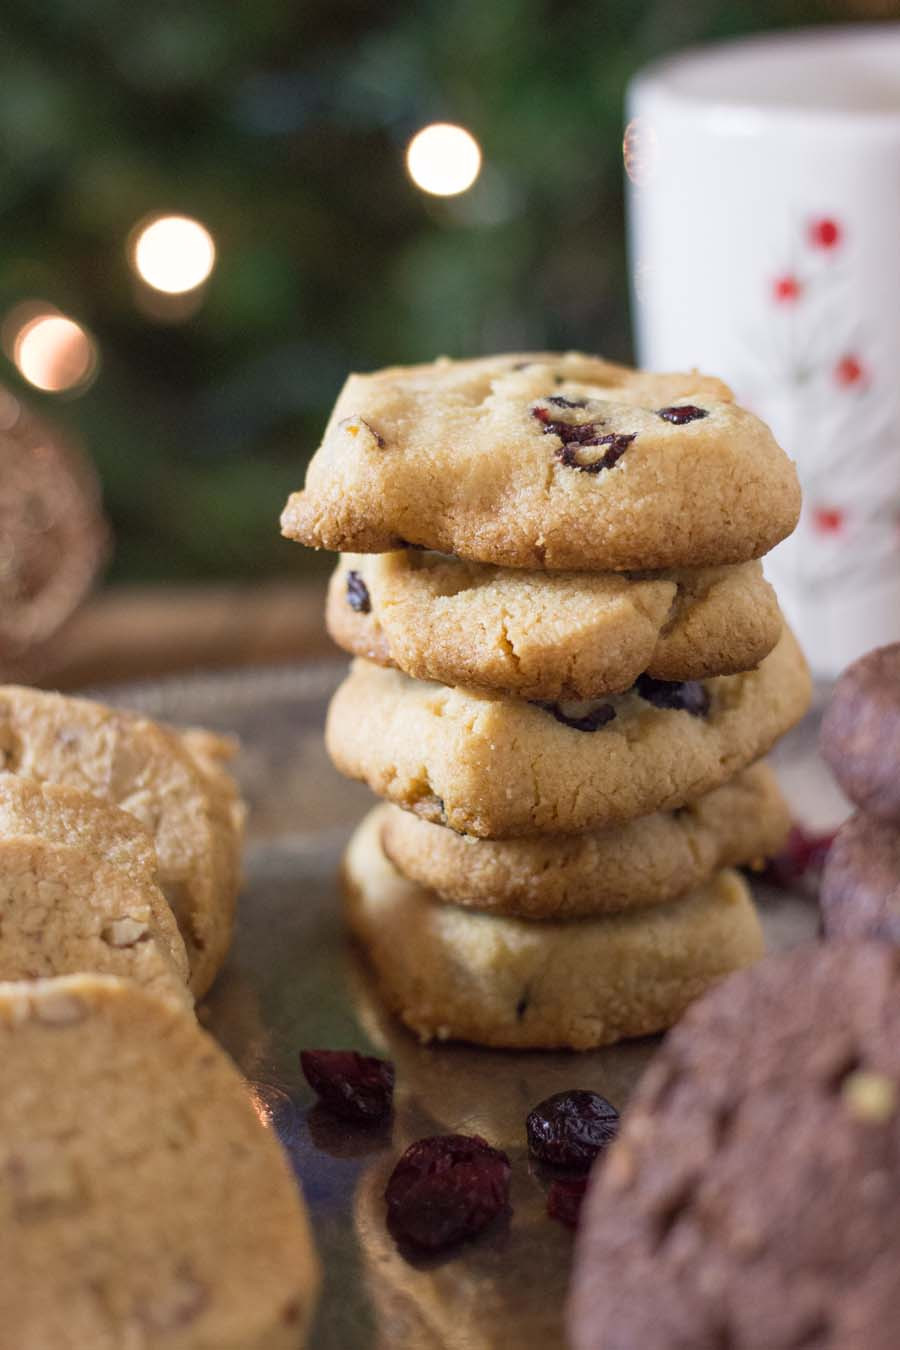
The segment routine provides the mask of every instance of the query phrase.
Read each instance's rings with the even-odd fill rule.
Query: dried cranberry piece
[[[305,1050],[300,1052],[301,1067],[309,1085],[328,1109],[345,1119],[357,1122],[379,1122],[391,1112],[395,1074],[393,1063],[353,1051],[327,1050]]]
[[[613,706],[608,703],[593,704],[589,701],[562,704],[542,701],[534,701],[534,705],[549,713],[559,722],[568,727],[584,732],[593,732],[613,720],[616,714]]]
[[[604,433],[599,429],[605,424],[600,421],[581,423],[572,423],[552,418],[547,407],[540,405],[532,408],[532,415],[542,423],[544,433],[558,436],[563,443],[556,453],[558,459],[566,466],[583,472],[596,473],[613,467],[636,438],[636,433]],[[551,396],[543,401],[561,408],[582,407],[587,405],[575,403],[560,396]]]
[[[368,588],[358,572],[353,569],[347,572],[346,587],[347,602],[353,610],[359,613],[369,613],[371,609],[371,602]]]
[[[565,466],[588,473],[596,473],[613,467],[636,437],[636,433],[619,434],[611,433],[593,439],[570,441],[563,445],[557,453],[557,457]],[[601,455],[592,455],[590,451],[606,447]]]
[[[837,832],[814,833],[799,825],[793,825],[785,845],[781,852],[769,860],[762,875],[764,880],[782,889],[793,889],[805,883],[810,889],[817,889],[828,851]]]
[[[619,1125],[619,1113],[603,1096],[587,1090],[571,1090],[555,1094],[540,1102],[529,1114],[526,1120],[526,1129],[529,1151],[538,1161],[557,1166],[587,1171],[595,1157],[615,1138]]]
[[[710,695],[705,686],[699,681],[671,682],[656,679],[646,674],[641,674],[635,684],[635,689],[640,696],[659,709],[683,710],[694,716],[703,716],[709,711]]]
[[[692,405],[673,405],[657,410],[657,415],[664,420],[675,425],[682,425],[708,416],[708,410]]]
[[[481,1136],[451,1135],[424,1138],[409,1147],[395,1166],[385,1190],[389,1226],[395,1238],[429,1250],[436,1250],[478,1233],[508,1205],[510,1163],[506,1154],[493,1148]]]
[[[555,1180],[549,1188],[547,1199],[547,1211],[548,1215],[573,1228],[578,1226],[582,1206],[589,1178],[585,1176]]]

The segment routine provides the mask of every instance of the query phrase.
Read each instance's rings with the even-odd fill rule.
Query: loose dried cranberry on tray
[[[834,839],[836,831],[816,833],[798,824],[794,824],[791,829],[786,844],[780,853],[769,859],[761,875],[762,880],[782,889],[796,889],[801,887],[813,891],[817,890],[828,851]]]
[[[549,1216],[573,1228],[578,1226],[582,1204],[588,1184],[588,1175],[555,1180],[550,1187],[547,1196],[547,1212]]]
[[[421,1249],[435,1251],[477,1234],[508,1206],[510,1163],[506,1154],[493,1148],[481,1136],[445,1135],[425,1138],[411,1145],[396,1164],[385,1190],[388,1213],[388,1225],[395,1239]]]
[[[546,1164],[586,1171],[596,1157],[617,1135],[619,1124],[619,1113],[607,1100],[594,1092],[583,1090],[570,1090],[552,1095],[538,1104],[525,1119],[529,1151],[533,1157]]]
[[[393,1063],[350,1051],[318,1049],[300,1051],[300,1063],[307,1081],[324,1106],[337,1115],[349,1121],[366,1123],[382,1121],[389,1115],[392,1108],[395,1073]]]

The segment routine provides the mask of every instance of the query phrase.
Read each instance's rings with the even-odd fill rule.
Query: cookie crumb
[[[859,1069],[849,1074],[842,1084],[841,1093],[844,1102],[851,1115],[866,1123],[879,1124],[887,1123],[896,1113],[898,1102],[897,1084],[885,1074]]]

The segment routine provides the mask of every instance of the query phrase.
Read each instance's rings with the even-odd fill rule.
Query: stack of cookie
[[[580,355],[537,354],[396,369],[348,380],[301,492],[291,498],[281,519],[285,534],[312,546],[345,550],[327,601],[330,631],[358,659],[332,702],[325,736],[335,765],[388,800],[361,825],[345,857],[347,912],[390,1004],[419,1035],[505,1046],[586,1048],[665,1028],[709,984],[760,955],[761,935],[748,890],[731,867],[760,859],[781,845],[787,814],[769,769],[757,762],[809,705],[809,673],[756,560],[794,528],[800,506],[795,469],[763,426],[719,381],[698,375],[649,375]]]

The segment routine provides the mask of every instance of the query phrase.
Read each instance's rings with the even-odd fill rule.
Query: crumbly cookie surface
[[[789,812],[770,767],[758,763],[716,790],[673,812],[660,812],[591,834],[493,840],[461,835],[393,805],[386,808],[381,829],[383,850],[401,873],[451,902],[484,911],[533,919],[575,918],[647,907],[667,902],[708,881],[719,868],[757,864],[781,849],[790,825]]]
[[[190,1005],[187,955],[173,915],[159,888],[151,881],[136,880],[84,847],[21,834],[13,838],[0,838],[0,981],[28,980],[86,972],[128,977],[156,992]]]
[[[581,1215],[569,1311],[569,1341],[575,1350],[703,1350],[729,1345],[734,1350],[892,1350],[900,1321],[900,1243],[896,1221],[900,1189],[900,969],[895,950],[874,943],[806,944],[731,978],[694,1006],[660,1049],[626,1110],[619,1136],[594,1174]]]
[[[331,636],[342,648],[383,665],[394,665],[411,677],[493,690],[531,699],[583,699],[628,689],[642,672],[667,680],[701,679],[753,668],[774,648],[783,624],[773,590],[764,579],[760,562],[656,574],[554,573],[504,569],[415,550],[399,550],[383,555],[343,555],[329,586],[326,621]]]
[[[93,701],[14,686],[0,687],[0,768],[39,781],[79,788],[134,815],[153,835],[158,857],[160,884],[177,918],[189,954],[192,992],[199,998],[213,981],[230,944],[239,874],[240,812],[234,787],[226,791],[223,781],[227,776],[212,748],[214,741],[225,756],[229,744],[204,732],[197,743],[143,717],[111,709]]]
[[[307,474],[305,489],[290,497],[281,519],[284,534],[309,546],[354,552],[382,552],[410,543],[477,561],[534,569],[612,570],[703,566],[739,562],[762,556],[796,526],[801,498],[795,469],[763,423],[734,403],[728,387],[702,374],[644,374],[582,354],[532,353],[391,369],[348,378]]]
[[[9,1347],[53,1346],[55,1350],[213,1350],[299,1350],[317,1285],[317,1264],[297,1183],[278,1144],[254,1113],[250,1089],[221,1050],[188,1013],[124,980],[83,976],[0,987],[0,1173],[3,1177],[0,1220],[4,1258],[0,1266],[0,1324]]]
[[[523,835],[583,833],[660,810],[671,810],[712,791],[762,755],[807,709],[810,697],[809,671],[793,636],[786,628],[776,648],[754,672],[712,679],[696,689],[709,705],[703,714],[656,706],[634,690],[594,705],[555,705],[551,708],[418,681],[358,659],[330,703],[325,742],[336,767],[347,776],[364,780],[377,794],[428,819],[467,834],[496,839]]]
[[[379,837],[386,807],[371,811],[354,835],[345,858],[346,913],[350,927],[363,946],[388,1004],[422,1039],[460,1039],[493,1046],[584,1049],[658,1031],[673,1024],[692,1000],[726,973],[754,961],[763,951],[759,923],[746,887],[736,873],[726,871],[689,896],[650,911],[565,923],[539,923],[478,913],[441,902],[423,888],[403,878],[384,856]]]

